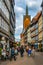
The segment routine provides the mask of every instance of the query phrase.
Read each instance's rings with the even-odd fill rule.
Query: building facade
[[[32,41],[31,37],[30,26],[27,28],[27,40],[28,46],[30,44],[31,46],[31,41]]]
[[[13,46],[15,39],[14,35],[15,33],[15,16],[14,7],[15,3],[14,0],[10,0],[10,5],[11,3],[10,7],[11,5],[10,10],[10,44],[11,42],[10,46]]]
[[[26,15],[24,15],[23,22],[23,27],[24,39],[24,43],[27,44],[27,29],[31,22],[31,18],[29,14],[28,16],[28,6],[26,4]]]
[[[6,44],[7,45],[9,46],[9,40],[10,28],[9,29],[10,22],[9,17],[10,5],[10,1],[9,0],[5,1],[7,0],[0,0],[0,43],[4,44],[3,45],[3,47],[4,49]],[[7,6],[6,7],[6,5],[7,5]],[[8,8],[7,9],[7,7],[8,7]]]
[[[24,44],[27,45],[27,28],[24,33]]]
[[[21,45],[24,45],[24,36],[23,31],[20,35],[21,40],[20,41]]]
[[[31,24],[31,38],[32,38],[32,42],[31,43],[32,43],[32,45],[35,45],[35,48],[38,48],[38,49],[41,48],[41,44],[39,44],[39,40],[41,40],[42,37],[42,32],[41,32],[42,31],[42,16],[41,16],[41,12],[38,12],[37,15],[32,19],[32,24]],[[41,32],[41,33],[40,32]]]
[[[43,30],[43,0],[42,1],[42,5],[41,3],[42,11],[42,32]],[[42,35],[42,49],[43,47],[43,33]]]
[[[14,1],[12,0],[0,0],[0,42],[3,46],[4,50],[6,46],[8,49],[9,47],[9,43],[10,39],[9,41],[10,35],[10,29],[11,31],[10,26],[10,21],[11,19],[10,18],[11,14],[10,16],[11,10],[11,1]]]
[[[38,35],[39,45],[39,49],[43,48],[43,30],[42,26],[43,28],[42,19],[42,12],[38,21],[38,28],[39,34]]]
[[[35,47],[38,43],[38,23],[37,19],[34,18],[38,16],[36,16],[32,19],[31,26],[31,30],[30,28],[31,33],[31,37],[32,39],[31,44],[34,45],[35,43]]]

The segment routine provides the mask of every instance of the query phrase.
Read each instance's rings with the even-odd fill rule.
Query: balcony
[[[37,37],[33,37],[32,40],[35,40],[36,38]]]
[[[38,41],[42,41],[42,37],[41,36],[38,40]]]
[[[34,27],[30,29],[30,32],[32,32],[36,30],[36,28]]]
[[[42,30],[41,28],[39,31],[39,35],[42,31]]]
[[[26,43],[27,43],[27,40],[23,41]]]
[[[31,37],[32,38],[36,36],[36,34],[32,34]]]
[[[38,41],[38,36],[37,37],[36,35],[35,40]]]
[[[25,39],[27,39],[27,36],[25,36]]]
[[[31,43],[33,44],[37,41],[34,40],[32,40]]]
[[[35,32],[36,34],[37,36],[38,34],[38,30],[37,28]]]
[[[10,30],[13,34],[14,32],[14,30],[10,24]]]
[[[38,22],[35,26],[36,29],[38,29]]]
[[[36,33],[34,30],[31,34],[32,35]]]
[[[10,22],[14,29],[14,27],[15,23],[11,15],[11,21]]]
[[[14,42],[14,36],[11,35],[9,38],[11,42]]]
[[[8,36],[9,36],[10,33],[5,30],[4,29],[0,27],[0,34],[4,34]]]
[[[39,34],[42,30],[42,25],[41,25],[38,30],[39,30]]]
[[[12,9],[11,14],[13,19],[15,22],[15,13]]]

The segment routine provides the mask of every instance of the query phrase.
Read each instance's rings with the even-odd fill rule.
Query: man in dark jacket
[[[20,54],[22,58],[23,56],[24,50],[23,45],[22,45],[20,49]]]

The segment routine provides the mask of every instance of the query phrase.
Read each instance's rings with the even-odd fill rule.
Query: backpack
[[[12,49],[11,51],[11,55],[14,55],[14,50]]]

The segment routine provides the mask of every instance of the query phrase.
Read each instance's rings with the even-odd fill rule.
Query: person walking
[[[26,51],[28,54],[29,47],[30,46],[26,46]]]
[[[15,50],[15,55],[18,55],[18,51],[16,47]]]
[[[16,60],[15,51],[14,47],[12,47],[11,50],[11,61],[13,57],[15,61]]]
[[[2,49],[2,54],[1,58],[2,60],[6,60],[6,50],[4,49]]]
[[[35,49],[33,45],[32,50],[32,56],[35,57]]]
[[[20,49],[20,53],[21,57],[23,57],[24,51],[23,44]]]
[[[32,52],[30,45],[28,51],[28,56],[31,56],[31,50]]]

